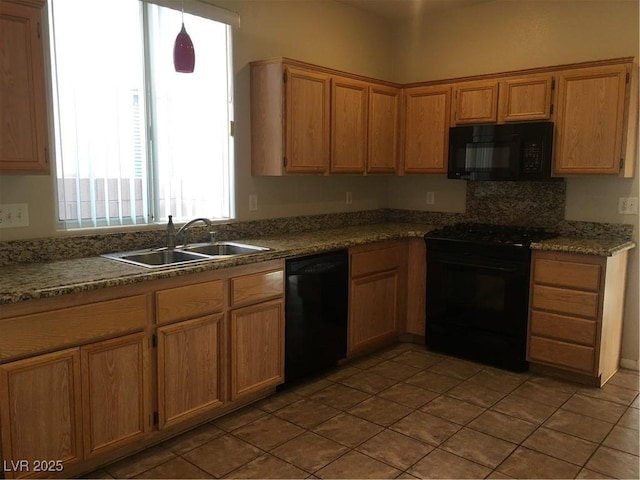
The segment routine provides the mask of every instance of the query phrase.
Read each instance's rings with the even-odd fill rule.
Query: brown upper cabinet
[[[484,80],[482,81],[465,82],[454,85],[453,115],[452,124],[457,125],[465,124],[488,123],[495,123],[497,120],[497,108],[499,84],[498,80]]]
[[[558,175],[577,174],[617,174],[621,172],[626,176],[632,176],[633,162],[625,168],[623,158],[623,141],[625,136],[630,140],[636,135],[627,133],[624,128],[637,129],[637,108],[635,115],[625,115],[625,108],[629,108],[634,102],[627,101],[630,90],[628,86],[631,63],[618,64],[561,71],[558,77],[558,107],[556,115],[556,125],[554,173]]]
[[[17,1],[0,0],[0,63],[2,67],[0,74],[0,116],[3,120],[3,125],[0,131],[0,174],[48,174],[50,170],[48,158],[48,135],[43,46],[41,23],[42,10],[45,4],[45,0]]]
[[[446,173],[447,169],[448,142],[450,118],[451,86],[445,85],[408,88],[404,90],[404,111],[403,172],[408,173]]]
[[[392,84],[370,81],[364,77],[341,75],[336,71],[285,59],[251,63],[251,106],[252,174],[257,175],[364,173],[394,173],[397,169],[400,89]]]
[[[554,85],[552,75],[535,75],[515,78],[508,78],[501,80],[499,90],[499,99],[498,122],[510,122],[544,120],[550,120],[552,111],[552,93]]]

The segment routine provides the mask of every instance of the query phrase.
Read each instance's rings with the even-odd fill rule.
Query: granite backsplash
[[[214,227],[217,240],[232,240],[310,231],[335,229],[345,227],[389,222],[440,225],[464,222],[535,226],[554,231],[563,236],[585,238],[607,238],[624,240],[631,239],[634,225],[568,221],[564,220],[565,185],[563,181],[549,182],[467,182],[466,213],[452,213],[389,209],[302,216],[219,224]],[[165,245],[165,234],[164,227],[152,230],[58,237],[0,242],[0,266],[21,263],[30,263],[95,256],[105,253],[159,247]],[[208,241],[209,227],[193,226],[191,232],[191,241]]]

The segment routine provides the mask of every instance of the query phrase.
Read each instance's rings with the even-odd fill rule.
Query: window
[[[173,45],[182,23],[181,11],[148,2],[133,0],[51,0],[49,4],[56,155],[58,217],[65,229],[165,222],[170,214],[178,221],[198,217],[227,220],[233,216],[233,145],[230,131],[233,109],[231,49],[231,27],[227,24],[189,13],[189,4],[202,12],[215,12],[215,7],[185,1],[184,24],[194,43],[196,62],[194,74],[176,73],[173,66]],[[181,2],[163,2],[179,7]]]

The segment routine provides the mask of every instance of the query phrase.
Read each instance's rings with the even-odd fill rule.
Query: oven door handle
[[[458,266],[461,267],[466,267],[479,268],[491,270],[498,271],[506,273],[516,273],[523,268],[517,265],[511,266],[501,266],[484,263],[469,261],[462,261],[452,260],[446,259],[448,260],[440,261],[445,264]]]

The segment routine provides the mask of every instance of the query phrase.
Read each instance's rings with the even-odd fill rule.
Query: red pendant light
[[[182,5],[182,27],[175,40],[173,55],[174,65],[176,72],[185,73],[191,73],[194,71],[195,61],[195,52],[192,40],[186,30],[184,24],[184,9]]]

